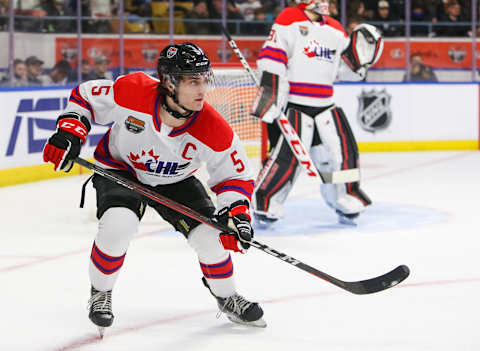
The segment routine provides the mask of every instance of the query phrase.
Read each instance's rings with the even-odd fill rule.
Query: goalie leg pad
[[[283,213],[283,204],[299,174],[300,170],[298,162],[284,138],[280,136],[274,148],[269,156],[257,178],[253,199],[254,213],[274,219],[280,218]],[[313,137],[314,125],[313,118],[294,109],[289,109],[288,116],[289,121],[300,137],[305,146],[309,148],[312,142]]]
[[[321,184],[321,190],[322,194],[327,203],[332,207],[348,214],[361,212],[371,201],[365,193],[360,189],[358,179],[357,172],[349,173],[354,170],[358,170],[359,160],[359,156],[357,144],[352,131],[342,109],[333,106],[332,108],[321,113],[315,117],[315,122],[322,144],[312,148],[311,153],[312,158],[320,172],[331,172],[333,175],[338,174],[343,174],[347,176],[340,178],[345,182],[337,184]]]

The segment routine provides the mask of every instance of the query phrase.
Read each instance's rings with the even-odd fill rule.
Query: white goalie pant
[[[332,208],[339,211],[343,214],[357,214],[362,212],[371,202],[369,198],[360,189],[357,175],[359,174],[358,163],[358,151],[356,142],[347,120],[341,108],[333,107],[315,116],[315,123],[322,143],[311,148],[310,153],[312,159],[316,167],[320,173],[333,174],[343,174],[341,172],[356,169],[358,172],[352,173],[343,172],[345,175],[345,182],[333,184],[320,184],[321,194],[328,205]]]

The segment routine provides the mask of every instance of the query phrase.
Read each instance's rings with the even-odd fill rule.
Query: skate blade
[[[340,224],[352,226],[356,227],[357,225],[355,218],[349,218],[341,216],[338,216],[338,221]]]
[[[98,331],[99,333],[100,339],[103,339],[105,331],[105,327],[98,327]]]
[[[266,322],[261,318],[255,321],[247,322],[249,321],[244,321],[236,317],[230,316],[227,315],[228,319],[233,322],[237,324],[239,324],[251,327],[264,328],[267,326]]]

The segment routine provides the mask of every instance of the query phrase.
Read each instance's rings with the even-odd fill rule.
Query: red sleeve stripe
[[[295,95],[306,96],[320,98],[327,98],[333,96],[333,86],[329,85],[321,85],[309,83],[290,82],[290,94]]]
[[[233,265],[230,254],[226,260],[225,260],[216,264],[205,264],[200,261],[200,266],[205,278],[214,279],[222,279],[230,277],[233,275]]]
[[[90,111],[90,112],[92,116],[92,120],[95,121],[94,114],[93,110],[89,102],[82,97],[79,91],[79,87],[78,86],[72,90],[69,100]]]
[[[288,58],[285,51],[280,49],[274,48],[268,46],[266,47],[261,49],[260,53],[259,54],[258,59],[268,59],[287,65],[288,61]]]
[[[117,257],[110,256],[104,253],[98,248],[94,242],[91,253],[91,260],[94,265],[103,273],[109,275],[114,273],[118,271],[122,266],[124,262],[125,257],[126,253],[121,256]]]
[[[240,193],[245,196],[251,201],[251,196],[253,192],[254,186],[254,180],[247,181],[239,180],[228,180],[211,187],[211,190],[218,195],[225,192],[230,191],[234,191]]]

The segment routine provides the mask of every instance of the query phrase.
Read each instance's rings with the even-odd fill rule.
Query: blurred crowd
[[[465,37],[471,34],[468,22],[472,19],[471,0],[411,0],[411,36]],[[68,33],[77,31],[77,25],[74,17],[77,13],[77,0],[24,0],[16,2],[22,6],[15,9],[15,31]],[[284,6],[296,6],[295,1],[265,0],[227,0],[226,16],[229,22],[229,29],[233,34],[254,35],[266,35],[273,21]],[[347,28],[353,28],[356,24],[367,21],[378,26],[383,32],[385,37],[401,36],[405,34],[405,0],[347,0]],[[222,17],[222,0],[195,0],[191,1],[174,1],[174,34],[216,34],[220,33],[218,24]],[[169,0],[124,0],[124,33],[169,33]],[[89,19],[82,20],[82,32],[87,33],[118,33],[120,28],[118,0],[81,0],[81,14]],[[8,0],[0,0],[0,30],[6,30],[8,6]],[[339,0],[330,0],[331,17],[341,19]]]
[[[44,61],[36,56],[30,56],[24,60],[19,58],[15,59],[13,63],[13,80],[11,84],[8,75],[3,78],[0,82],[0,86],[11,86],[15,87],[28,86],[60,86],[77,83],[80,76],[80,81],[84,81],[98,79],[111,79],[111,72],[107,71],[110,60],[104,56],[100,56],[96,57],[92,65],[89,60],[82,60],[81,65],[81,71],[79,75],[77,70],[72,68],[70,64],[67,60],[59,60],[52,69],[46,71],[43,69]]]

